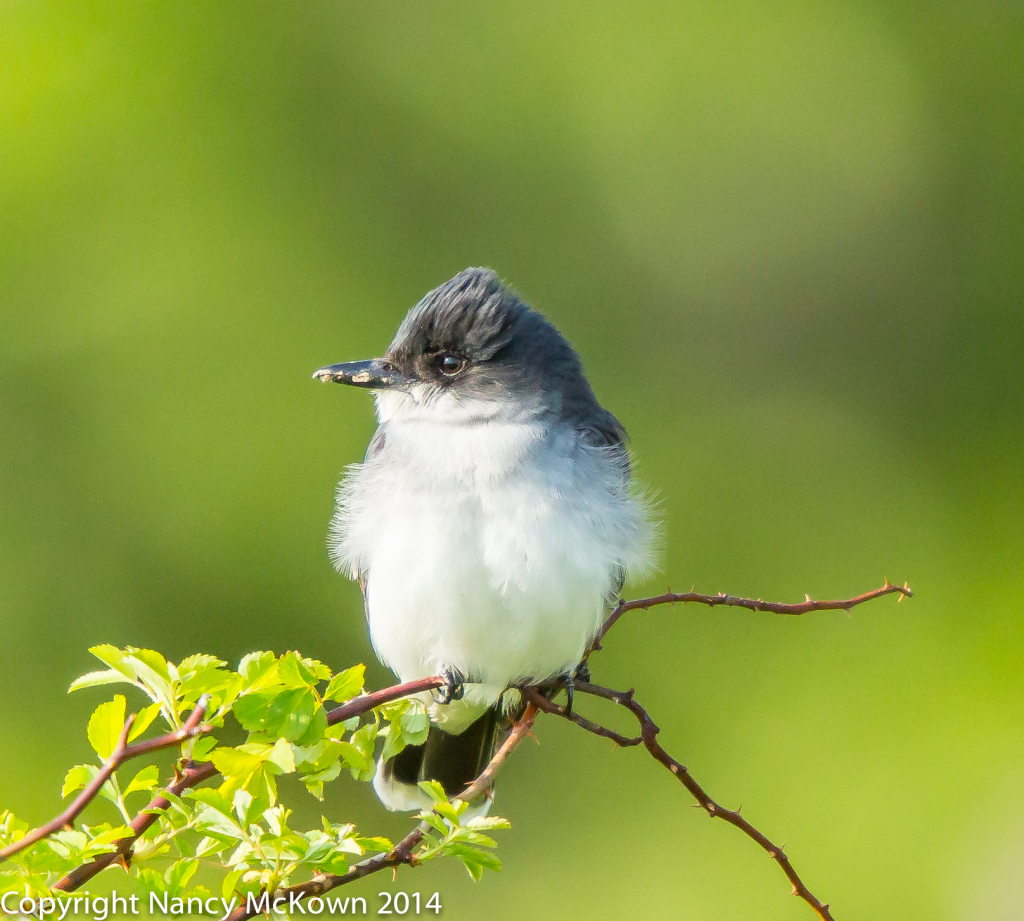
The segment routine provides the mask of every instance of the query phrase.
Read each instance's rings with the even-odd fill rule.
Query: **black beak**
[[[369,360],[341,363],[321,368],[314,373],[312,377],[323,382],[336,382],[358,387],[374,389],[391,389],[404,390],[414,381],[400,372],[386,359],[373,359]]]

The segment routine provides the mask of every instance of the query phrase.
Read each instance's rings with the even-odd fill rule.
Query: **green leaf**
[[[448,802],[435,802],[434,809],[437,813],[457,827],[460,823],[460,810]]]
[[[198,654],[194,654],[182,660],[178,666],[179,677],[182,681],[186,680],[192,675],[202,671],[225,668],[227,663],[212,655]]]
[[[284,739],[279,739],[266,755],[266,760],[270,763],[278,767],[282,773],[292,773],[296,769],[294,756],[291,745]]]
[[[121,672],[113,669],[88,672],[74,680],[68,688],[69,693],[80,689],[116,683],[133,683],[131,679]]]
[[[87,733],[89,741],[93,748],[102,760],[106,760],[114,751],[125,722],[126,698],[118,693],[112,700],[99,705],[93,713],[89,721]]]
[[[98,775],[100,768],[93,765],[80,765],[73,766],[67,773],[62,788],[61,796],[66,797],[70,793],[83,788]]]
[[[387,761],[398,755],[406,746],[406,741],[403,734],[400,722],[396,721],[389,724],[386,730],[385,744],[382,750],[381,756],[383,760]]]
[[[127,651],[131,653],[131,657],[146,665],[149,669],[156,673],[163,681],[170,682],[171,678],[165,658],[159,653],[153,650],[128,647]],[[133,663],[137,667],[137,663]]]
[[[103,853],[108,853],[116,849],[116,842],[123,838],[134,835],[134,831],[128,826],[124,825],[111,827],[105,825],[96,827],[103,828],[100,833],[92,837],[82,852],[84,857],[91,857]],[[84,826],[88,834],[94,830]]]
[[[507,819],[496,816],[491,817],[477,816],[465,822],[465,827],[476,830],[481,830],[504,829],[511,828],[511,824]]]
[[[305,669],[309,671],[317,682],[331,678],[332,672],[330,668],[318,660],[299,656],[297,652],[296,655],[300,660]]]
[[[229,872],[225,877],[222,884],[221,892],[224,900],[230,902],[238,881],[244,872],[244,869],[240,869]]]
[[[432,811],[419,812],[419,817],[438,832],[442,836],[447,836],[450,830],[442,818]]]
[[[193,761],[203,761],[208,760],[209,753],[218,745],[218,740],[212,736],[207,736],[197,740],[193,745],[191,755]]]
[[[388,839],[383,837],[358,837],[354,839],[363,851],[368,850],[386,852],[392,850],[394,846],[392,842]]]
[[[253,801],[252,795],[244,789],[235,791],[232,802],[232,808],[240,826],[244,828],[248,827],[252,820],[250,813]]]
[[[360,773],[370,772],[374,770],[373,762],[365,756],[363,752],[357,747],[349,742],[339,741],[338,743],[340,756],[351,770]]]
[[[133,741],[144,733],[160,713],[161,707],[159,703],[154,703],[144,708],[138,712],[128,737],[128,741]]]
[[[297,742],[307,733],[319,704],[309,688],[304,687],[299,689],[269,690],[255,692],[236,701],[233,711],[238,722],[250,732],[259,732]]]
[[[322,705],[316,704],[314,708],[313,714],[304,733],[296,740],[297,744],[308,746],[316,743],[323,739],[328,727],[327,720],[327,715]]]
[[[400,721],[402,729],[402,734],[407,745],[419,745],[425,742],[429,733],[430,724],[429,719],[421,704],[410,708],[401,714]]]
[[[126,653],[110,644],[101,644],[90,648],[89,652],[109,667],[123,674],[131,681],[136,681],[137,673],[131,664],[125,661]]]
[[[489,869],[493,871],[501,871],[501,861],[494,855],[486,851],[479,850],[467,845],[453,844],[445,847],[445,852],[461,859],[470,875],[474,880],[479,881],[482,876],[483,869]]]
[[[161,655],[151,650],[143,650],[127,647],[124,663],[135,671],[137,679],[145,688],[153,700],[163,704],[166,712],[170,714],[176,713],[176,704],[170,677],[169,676],[166,662]]]
[[[436,781],[423,781],[418,784],[419,788],[429,796],[436,803],[443,803],[448,804],[448,798],[441,784]]]
[[[166,883],[162,875],[150,868],[140,868],[138,872],[137,878],[145,894],[154,893],[158,895],[163,895],[166,891]]]
[[[150,765],[141,769],[133,778],[124,790],[123,795],[125,797],[134,792],[152,791],[159,785],[159,768],[155,765]]]
[[[359,664],[336,674],[329,683],[324,693],[324,698],[342,703],[356,696],[363,689],[365,678],[365,665]]]
[[[257,754],[237,748],[222,748],[212,751],[210,759],[218,770],[228,779],[238,778],[240,782],[236,788],[243,787],[246,781],[263,763],[263,759]]]
[[[233,803],[220,790],[209,788],[199,788],[186,791],[185,796],[203,804],[234,821]]]
[[[182,859],[172,864],[165,873],[165,879],[167,883],[167,892],[173,896],[183,895],[188,883],[198,868],[198,859]]]
[[[307,689],[315,685],[316,680],[311,672],[305,668],[297,654],[293,652],[287,652],[278,660],[278,669],[279,677],[286,687],[297,689]]]
[[[277,681],[277,659],[273,652],[262,651],[251,653],[242,658],[239,664],[238,671],[245,683],[242,693],[247,694],[261,689]]]

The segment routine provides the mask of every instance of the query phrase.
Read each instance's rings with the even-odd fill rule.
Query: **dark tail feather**
[[[407,747],[383,765],[375,785],[378,793],[389,808],[417,808],[404,804],[413,796],[419,782],[429,780],[440,782],[449,798],[458,795],[479,776],[509,733],[514,720],[503,714],[500,701],[458,735],[453,735],[436,726],[431,726],[427,739],[423,744]],[[408,788],[408,796],[393,796],[395,784]]]

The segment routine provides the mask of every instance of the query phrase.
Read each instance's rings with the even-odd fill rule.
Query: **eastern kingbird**
[[[415,810],[430,806],[417,781],[440,780],[450,797],[460,792],[485,767],[522,703],[515,686],[573,674],[617,598],[626,574],[647,567],[653,534],[644,502],[630,486],[630,463],[622,424],[598,403],[572,347],[545,317],[530,308],[489,269],[469,268],[429,293],[406,316],[383,358],[332,365],[316,371],[314,378],[373,389],[379,423],[362,464],[351,465],[340,485],[328,544],[337,570],[360,582],[373,649],[403,682],[443,673],[449,684],[437,695],[423,695],[432,725],[425,744],[408,747],[388,763],[379,763],[373,785],[388,809]]]

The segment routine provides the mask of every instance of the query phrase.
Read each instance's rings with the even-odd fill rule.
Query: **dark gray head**
[[[530,308],[488,268],[468,268],[426,295],[405,317],[383,358],[328,366],[317,371],[313,377],[377,390],[403,392],[423,406],[438,402],[488,407],[481,415],[491,417],[499,413],[528,414],[568,422],[586,431],[595,443],[618,444],[625,438],[620,423],[599,405],[585,377],[579,357],[568,342],[545,317]]]

